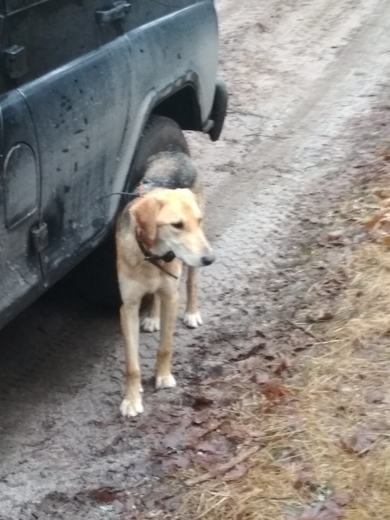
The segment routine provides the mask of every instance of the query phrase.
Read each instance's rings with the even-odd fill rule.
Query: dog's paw
[[[203,324],[203,322],[201,316],[199,312],[195,313],[186,313],[184,316],[183,320],[185,325],[190,328],[197,328],[198,326]]]
[[[156,389],[172,388],[176,386],[176,382],[174,377],[170,374],[166,376],[157,376],[156,379]]]
[[[155,332],[160,330],[160,318],[158,317],[144,317],[141,323],[141,330],[144,332]]]
[[[135,397],[137,398],[129,399],[124,399],[121,404],[120,409],[121,414],[125,417],[135,417],[139,414],[143,413],[144,409],[143,408],[142,401],[140,396]]]

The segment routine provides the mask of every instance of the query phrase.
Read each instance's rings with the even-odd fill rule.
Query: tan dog
[[[123,304],[120,312],[122,329],[125,340],[126,368],[126,393],[120,409],[123,416],[135,416],[143,411],[141,394],[142,388],[138,355],[140,322],[139,315],[141,301],[147,294],[154,296],[148,315],[142,322],[143,330],[153,332],[161,327],[160,342],[157,356],[156,389],[174,387],[176,383],[171,371],[172,343],[179,302],[179,284],[183,262],[189,266],[187,286],[187,303],[184,321],[190,327],[196,327],[202,323],[198,308],[196,272],[198,267],[211,264],[215,258],[202,230],[203,204],[202,190],[198,181],[196,169],[188,156],[181,153],[162,153],[155,156],[149,161],[142,185],[145,194],[127,205],[118,221],[116,237],[117,245],[117,267],[120,290]]]

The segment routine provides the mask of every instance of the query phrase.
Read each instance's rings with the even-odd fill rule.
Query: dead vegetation
[[[208,471],[207,479],[201,466],[184,473],[192,485],[185,495],[180,518],[215,520],[384,520],[390,517],[390,254],[387,243],[390,204],[386,195],[383,209],[367,222],[374,233],[372,239],[360,245],[339,267],[343,280],[343,288],[336,301],[321,302],[332,308],[325,320],[308,320],[310,324],[297,324],[318,340],[312,348],[297,355],[294,365],[286,362],[281,370],[271,375],[258,371],[252,379],[257,385],[243,388],[244,395],[227,413],[226,420],[242,432],[260,432],[259,437],[244,436],[237,445],[236,461],[226,466],[228,471]],[[318,303],[318,294],[322,294],[318,285],[309,292],[308,300]],[[321,283],[326,284],[334,273],[328,273]],[[252,449],[249,457],[239,457]]]

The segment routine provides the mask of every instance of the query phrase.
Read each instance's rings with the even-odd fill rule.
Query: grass
[[[288,518],[299,518],[299,509],[302,505],[326,499],[334,494],[341,495],[346,503],[343,518],[347,520],[385,520],[390,518],[390,250],[381,244],[364,243],[341,266],[346,282],[335,306],[334,319],[329,322],[313,326],[315,332],[325,340],[295,362],[295,374],[288,384],[292,396],[273,403],[267,402],[260,390],[250,390],[229,412],[231,420],[243,427],[263,431],[267,444],[251,458],[249,473],[235,481],[227,483],[222,476],[187,490],[180,518],[215,520],[284,520]],[[364,454],[351,453],[346,447],[354,434],[364,430],[377,433],[377,438]],[[376,390],[383,393],[383,399],[373,403],[369,396]],[[316,287],[309,296],[314,303],[316,297]]]

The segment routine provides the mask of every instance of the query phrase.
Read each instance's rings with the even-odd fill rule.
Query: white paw
[[[145,332],[155,332],[160,330],[160,318],[158,317],[144,317],[141,323],[141,330]]]
[[[199,312],[195,313],[186,313],[184,316],[183,320],[185,325],[190,328],[197,328],[198,326],[203,324],[203,322],[201,316]]]
[[[170,374],[171,375],[163,376],[157,376],[156,379],[156,389],[172,388],[176,386],[176,382],[174,377]]]
[[[144,411],[141,398],[140,396],[135,397],[137,398],[129,399],[124,399],[121,404],[120,409],[121,414],[125,417],[134,417],[140,414]]]

